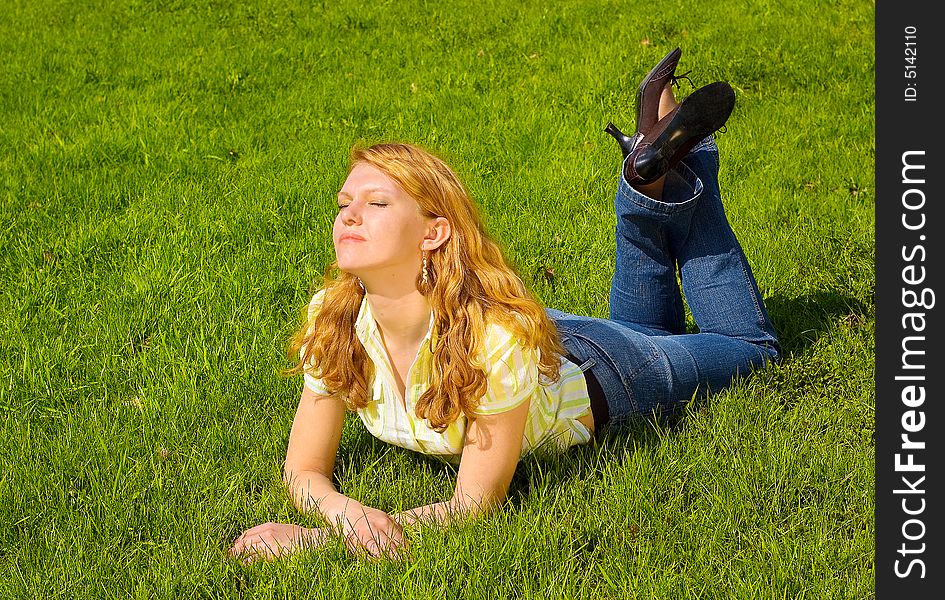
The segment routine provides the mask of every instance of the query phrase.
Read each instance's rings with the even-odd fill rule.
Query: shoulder
[[[307,314],[309,320],[313,319],[321,309],[323,305],[325,296],[325,289],[322,288],[315,292],[308,304]]]
[[[538,357],[537,350],[525,346],[508,326],[495,322],[489,322],[485,328],[482,351],[480,358],[482,368],[486,375],[487,389],[476,411],[478,415],[494,414],[507,411],[520,405],[533,394],[538,384]]]
[[[505,355],[520,354],[524,358],[537,359],[537,350],[526,345],[523,340],[520,332],[510,324],[501,322],[495,319],[491,319],[486,322],[483,333],[481,357],[485,364],[483,366],[488,370],[490,361]]]
[[[311,325],[320,312],[325,304],[325,288],[322,288],[312,295],[312,299],[308,301],[308,308],[306,312],[306,319],[309,323]]]

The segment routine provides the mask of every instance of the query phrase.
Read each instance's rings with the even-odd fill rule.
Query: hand
[[[230,556],[242,558],[243,562],[247,564],[261,558],[268,560],[306,548],[314,547],[322,543],[328,538],[329,532],[321,529],[308,529],[295,525],[269,522],[247,530],[238,537],[229,551]]]
[[[402,527],[386,513],[353,501],[345,509],[344,513],[338,517],[341,522],[341,530],[347,549],[356,554],[367,554],[372,557],[379,557],[383,555],[391,558],[396,557],[399,551],[405,547]]]

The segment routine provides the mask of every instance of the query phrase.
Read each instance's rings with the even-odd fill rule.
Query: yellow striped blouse
[[[509,411],[529,399],[530,405],[523,443],[523,453],[549,444],[561,449],[590,441],[591,433],[577,418],[590,414],[590,402],[585,380],[578,366],[562,357],[559,381],[552,383],[538,373],[535,351],[522,347],[511,332],[495,323],[487,325],[480,362],[486,371],[487,389],[475,412],[481,416]],[[377,324],[373,317],[369,303],[365,299],[361,305],[356,324],[356,333],[375,367],[372,398],[357,414],[369,432],[383,441],[408,449],[456,462],[462,454],[467,423],[466,417],[462,415],[442,432],[437,432],[415,414],[416,403],[428,387],[432,371],[432,346],[436,339],[432,316],[430,327],[408,376],[404,404],[399,401],[400,396]],[[305,385],[318,395],[330,394],[319,379],[317,366],[310,365],[304,375]],[[309,303],[309,323],[321,306],[325,290],[320,290]]]

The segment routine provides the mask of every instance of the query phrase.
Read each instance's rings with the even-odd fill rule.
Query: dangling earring
[[[362,291],[366,290],[365,289],[363,283],[360,278],[356,278],[357,281]]]
[[[421,283],[425,288],[429,286],[429,267],[428,252],[423,250],[422,257],[422,262]]]

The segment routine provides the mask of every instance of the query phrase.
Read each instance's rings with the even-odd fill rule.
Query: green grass
[[[873,369],[875,312],[873,297],[873,5],[851,1],[585,2],[245,2],[8,0],[0,14],[0,549],[0,597],[218,597],[865,598],[873,596]],[[331,254],[329,226],[349,147],[356,142],[402,140],[420,143],[448,159],[473,192],[493,233],[545,305],[605,317],[614,243],[612,202],[619,151],[602,127],[610,120],[632,129],[634,89],[647,68],[677,44],[696,84],[727,79],[739,100],[720,143],[722,197],[785,344],[786,361],[720,394],[673,425],[644,423],[563,455],[525,458],[516,474],[508,507],[493,516],[445,531],[415,533],[409,561],[362,563],[337,547],[248,568],[225,560],[224,551],[241,529],[270,520],[318,523],[295,512],[280,484],[280,468],[301,380],[279,378],[285,341]],[[453,489],[451,468],[377,442],[351,420],[344,433],[337,476],[344,492],[390,512],[445,498]]]

